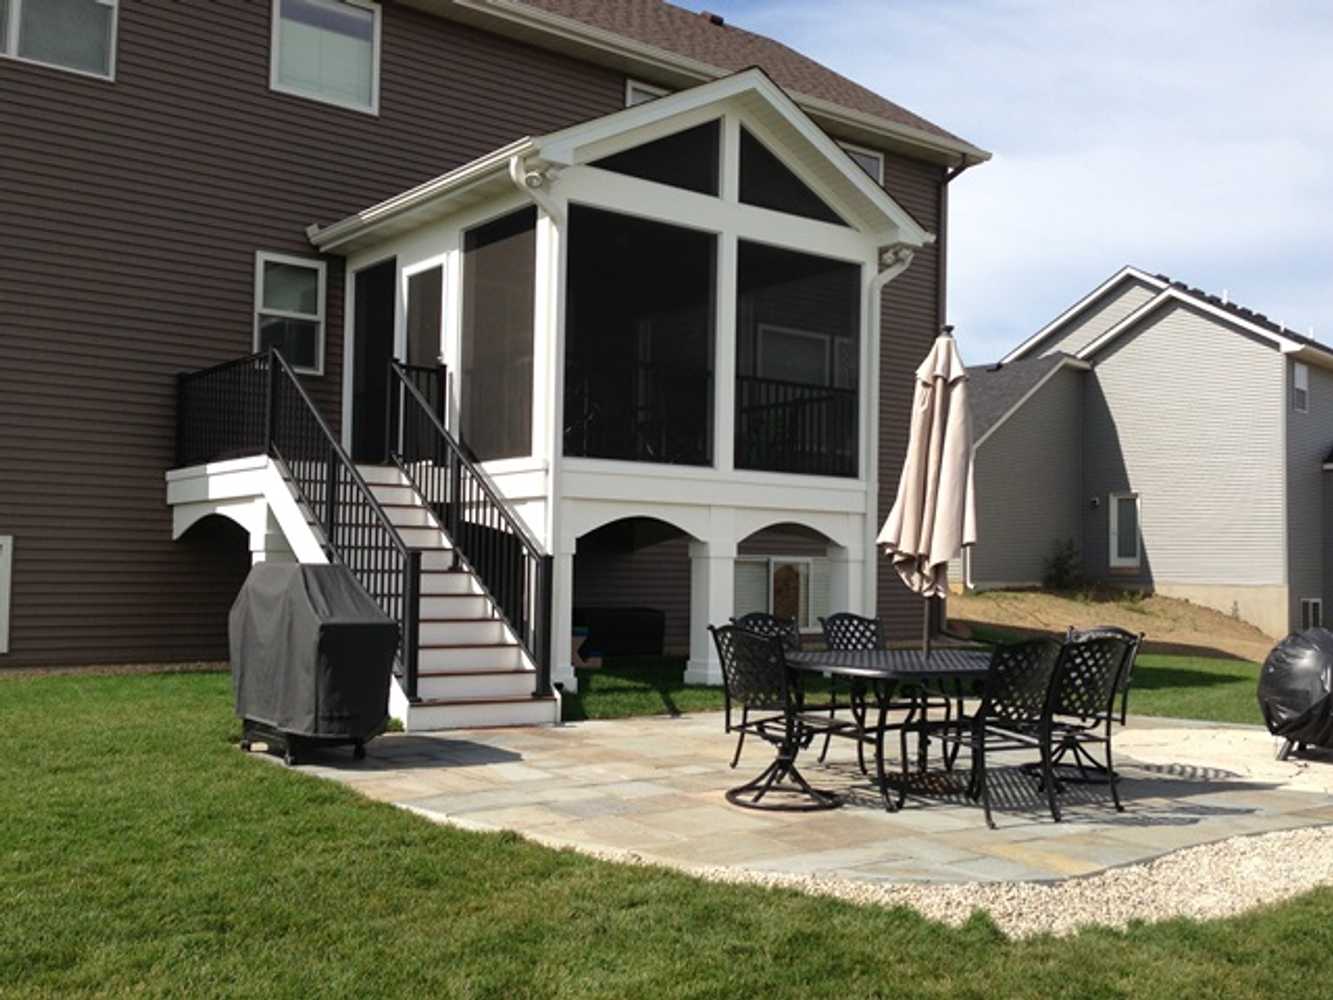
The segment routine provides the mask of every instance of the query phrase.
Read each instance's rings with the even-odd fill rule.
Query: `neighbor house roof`
[[[624,69],[632,70],[625,60],[639,62],[648,83],[670,83],[675,87],[731,74],[750,67],[761,67],[811,113],[824,113],[851,127],[889,133],[910,144],[922,145],[962,162],[977,163],[991,158],[988,152],[777,41],[726,23],[720,16],[690,11],[661,0],[448,0],[406,0],[411,3],[470,20],[491,18],[507,21],[526,38],[603,50]],[[848,31],[859,30],[855,20],[848,19]]]
[[[976,366],[967,368],[969,397],[973,418],[974,442],[979,445],[1059,370],[1067,366],[1085,369],[1091,366],[1071,355],[1060,351],[1044,356],[985,366]]]

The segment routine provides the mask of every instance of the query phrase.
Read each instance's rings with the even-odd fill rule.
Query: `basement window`
[[[1295,412],[1302,413],[1308,412],[1309,379],[1309,371],[1308,366],[1302,363],[1296,362],[1293,366],[1292,401],[1292,407]]]
[[[108,79],[113,77],[118,0],[0,0],[0,55]]]
[[[1301,631],[1322,627],[1322,600],[1315,598],[1303,598],[1300,603],[1301,607]]]
[[[360,111],[378,114],[381,11],[379,5],[365,0],[274,0],[272,27],[270,85],[273,90]]]
[[[307,374],[322,375],[324,359],[324,309],[326,278],[325,264],[320,261],[261,251],[256,257],[255,293],[256,298],[255,351],[277,348],[297,371]]]

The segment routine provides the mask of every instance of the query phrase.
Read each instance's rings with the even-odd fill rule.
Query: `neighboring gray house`
[[[1061,540],[1073,540],[1089,579],[1152,590],[1231,613],[1274,635],[1321,622],[1326,591],[1333,590],[1333,532],[1324,528],[1333,508],[1333,350],[1260,314],[1161,276],[1125,267],[994,365],[970,369],[975,425],[979,544],[955,565],[955,578],[971,589],[1040,585],[1046,561]]]

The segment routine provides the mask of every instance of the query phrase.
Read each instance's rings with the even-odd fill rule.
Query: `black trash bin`
[[[229,617],[230,651],[236,713],[244,722],[243,749],[258,741],[282,752],[287,763],[295,763],[302,748],[314,745],[354,745],[357,758],[364,756],[364,743],[383,729],[387,721],[392,667],[399,640],[399,626],[382,612],[347,569],[337,565],[255,564],[234,603]]]
[[[1333,746],[1333,632],[1322,628],[1313,628],[1300,633],[1291,634],[1272,649],[1261,670],[1258,687],[1259,705],[1269,732],[1286,740],[1277,757],[1284,760],[1296,748]]]

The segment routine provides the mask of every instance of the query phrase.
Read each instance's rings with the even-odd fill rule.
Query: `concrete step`
[[[443,645],[423,646],[419,648],[418,661],[418,671],[482,671],[519,669],[530,665],[520,646],[509,644],[493,644],[489,645]]]
[[[419,641],[422,646],[451,645],[479,645],[506,644],[514,642],[504,624],[496,619],[428,620],[423,615],[419,628]]]
[[[462,671],[431,673],[418,673],[418,692],[421,699],[429,701],[479,698],[500,699],[531,697],[536,681],[536,671],[521,669],[504,671]]]
[[[406,728],[409,732],[467,728],[515,726],[552,725],[558,723],[558,701],[554,698],[521,697],[510,699],[476,698],[423,701],[409,706]]]
[[[489,599],[471,594],[452,594],[444,596],[426,596],[423,576],[423,595],[420,601],[420,618],[425,619],[470,619],[474,620],[493,619],[497,616]]]

